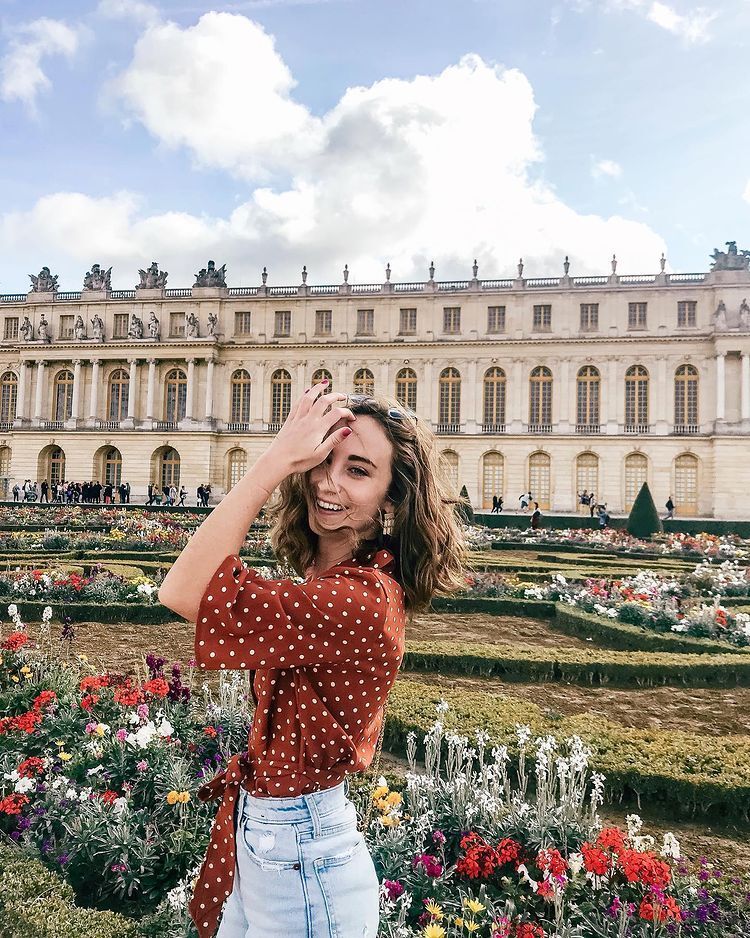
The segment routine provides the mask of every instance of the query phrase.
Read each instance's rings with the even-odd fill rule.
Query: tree
[[[662,525],[647,482],[644,482],[632,506],[627,523],[627,531],[633,536],[646,539],[650,538],[654,533],[662,532]]]
[[[457,515],[467,524],[474,524],[474,512],[468,495],[468,491],[465,485],[460,489],[459,501],[456,507]]]

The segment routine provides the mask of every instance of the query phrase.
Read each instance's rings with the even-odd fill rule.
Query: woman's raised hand
[[[349,408],[341,406],[348,396],[341,393],[325,393],[326,382],[321,382],[306,391],[294,404],[286,420],[265,455],[271,457],[291,473],[304,472],[320,464],[338,443],[344,440],[352,431],[350,426],[342,426],[330,434],[331,428],[342,420],[353,421],[357,419]]]

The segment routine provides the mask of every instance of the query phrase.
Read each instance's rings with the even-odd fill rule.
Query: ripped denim
[[[379,884],[375,868],[363,835],[357,829],[356,806],[347,798],[348,780],[334,787],[306,795],[285,798],[255,797],[242,790],[237,807],[237,856],[233,891],[226,903],[216,938],[377,938],[379,922]]]

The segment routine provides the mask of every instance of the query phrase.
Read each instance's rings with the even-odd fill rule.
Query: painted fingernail
[[[352,433],[353,432],[351,428],[347,427],[344,427],[342,431],[342,436],[346,437]]]

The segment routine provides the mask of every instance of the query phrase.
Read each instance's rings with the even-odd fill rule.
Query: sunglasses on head
[[[391,407],[387,409],[387,414],[389,418],[396,420],[412,419],[417,421],[417,415],[412,409]],[[373,402],[374,399],[370,396],[365,394],[349,394],[347,397],[347,403],[364,403]]]

